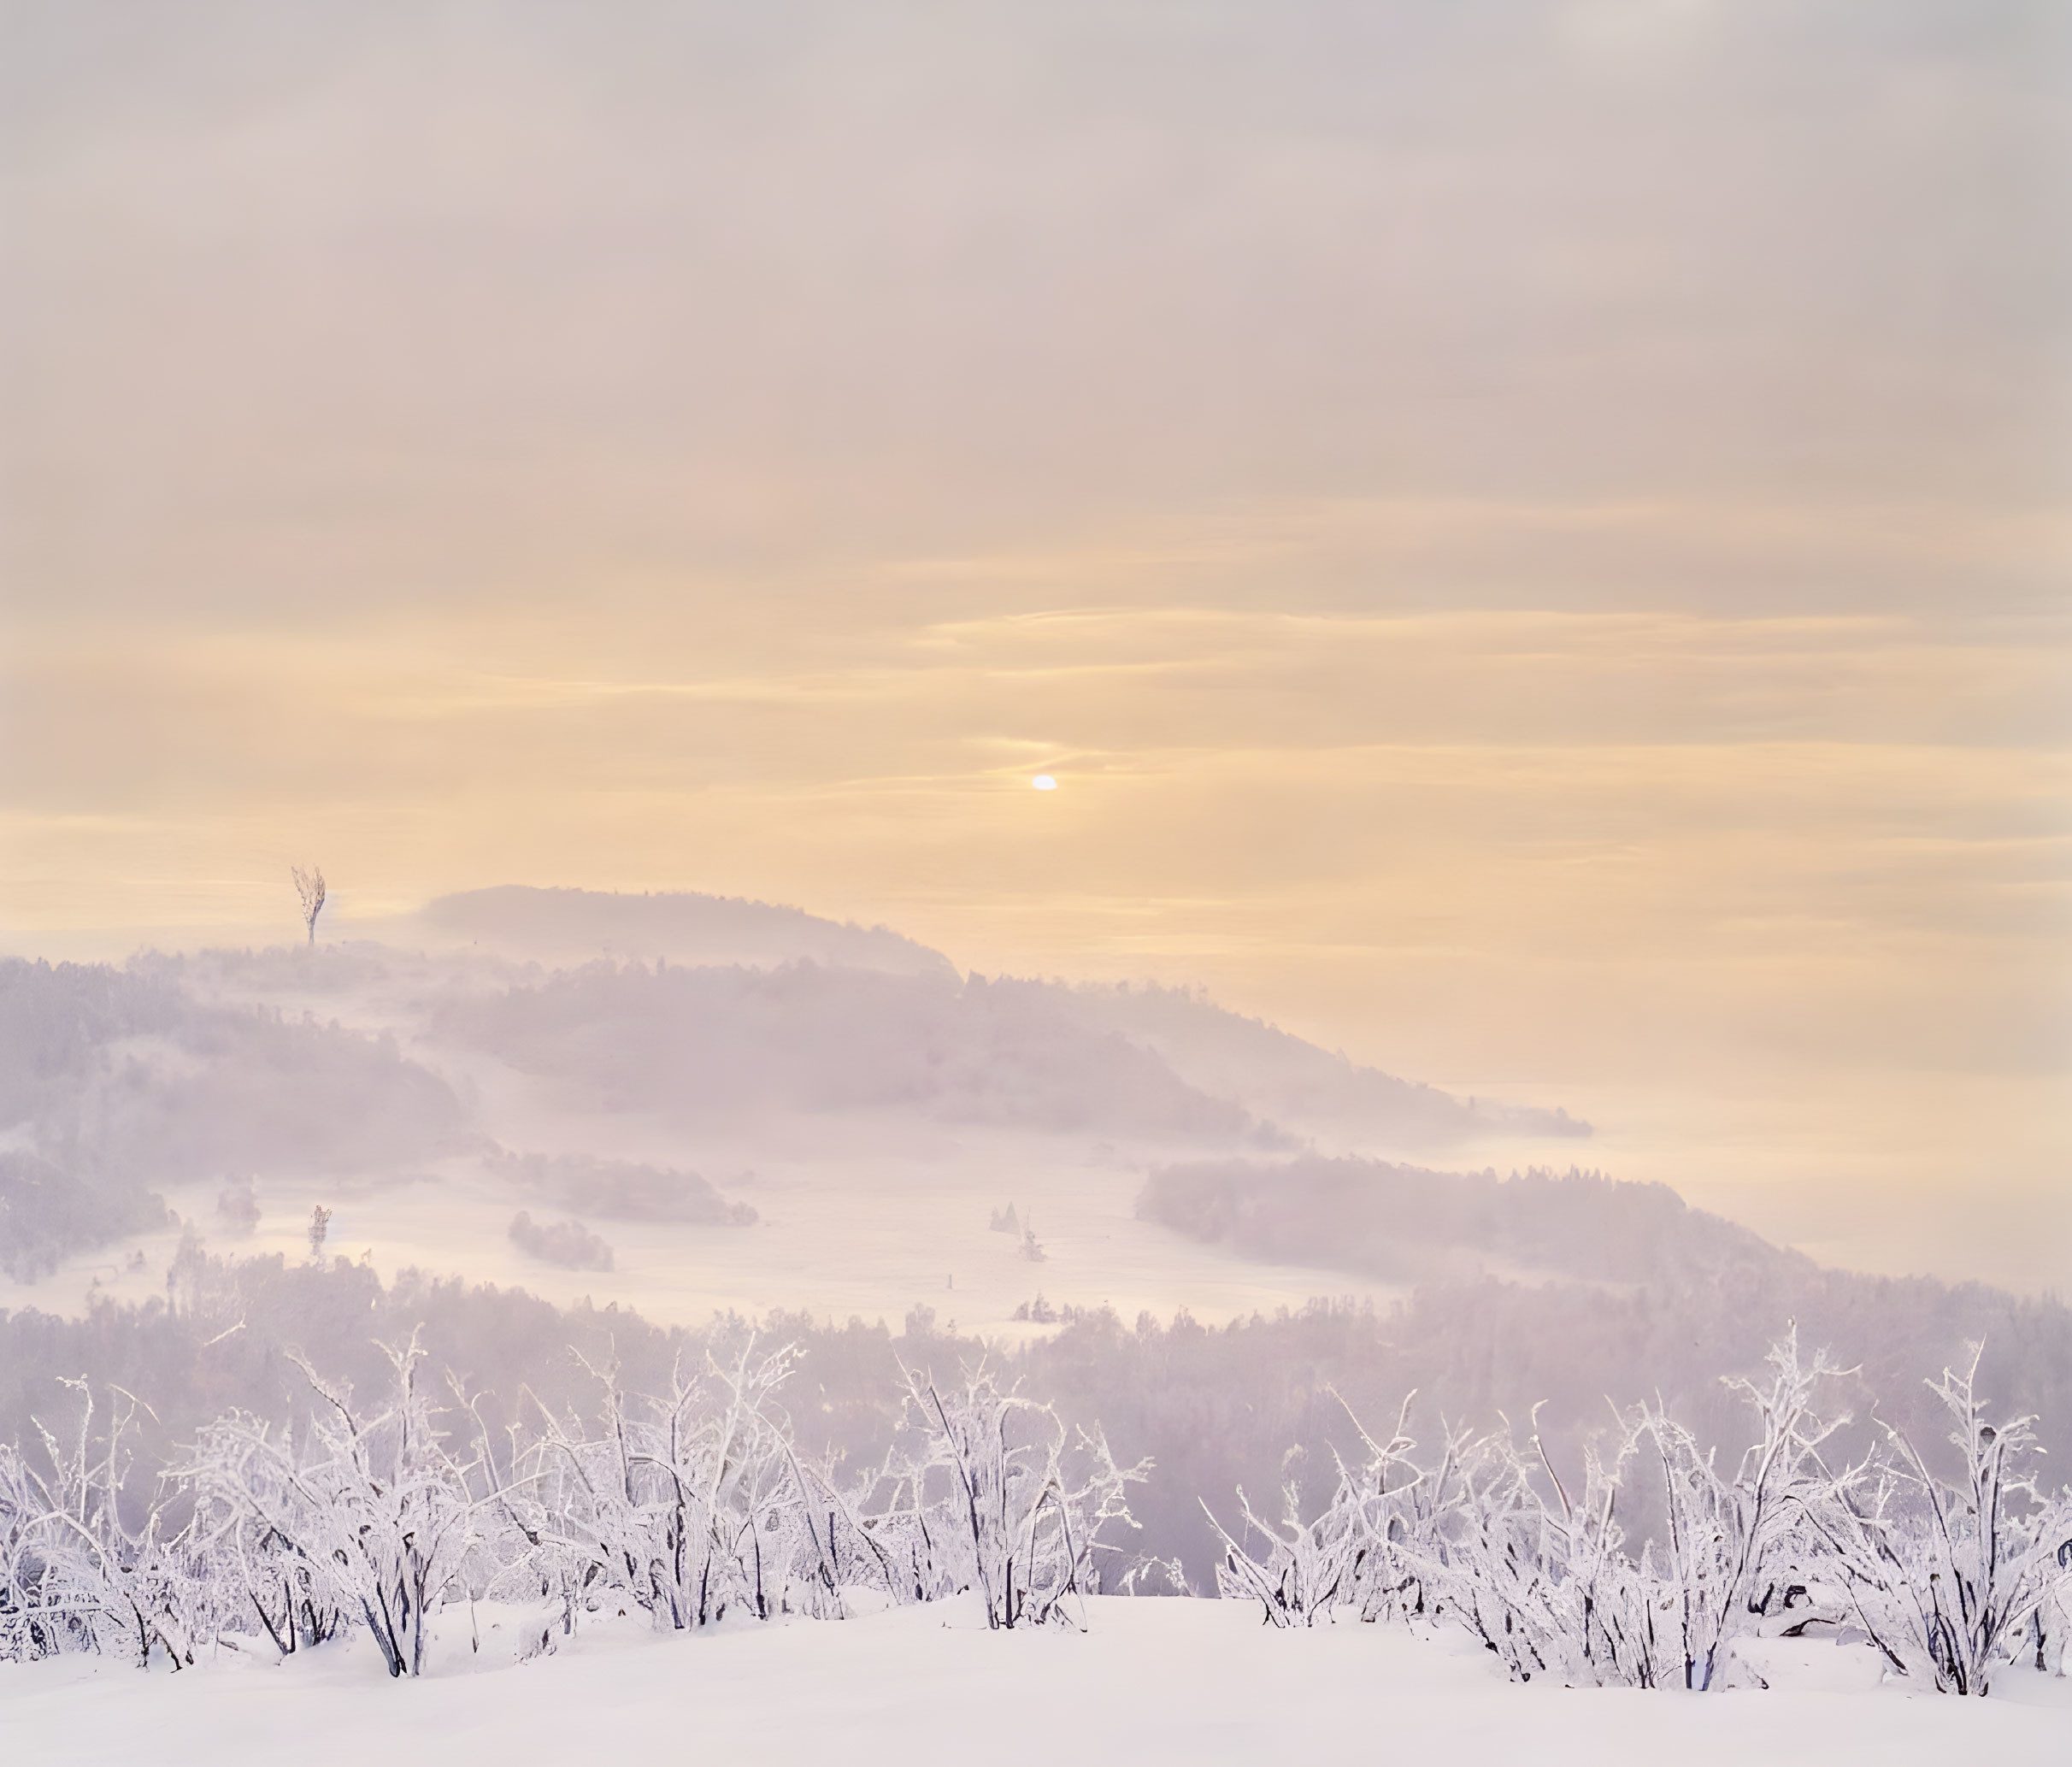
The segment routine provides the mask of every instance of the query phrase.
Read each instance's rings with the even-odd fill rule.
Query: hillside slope
[[[861,928],[786,906],[688,892],[634,894],[503,885],[435,898],[415,915],[379,928],[383,942],[433,947],[471,945],[508,957],[562,965],[600,959],[765,967],[799,961],[901,975],[948,976],[954,969],[945,956],[883,927]]]

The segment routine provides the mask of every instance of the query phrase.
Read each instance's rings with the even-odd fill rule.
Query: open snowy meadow
[[[2072,1681],[2016,1675],[1983,1702],[1914,1693],[1886,1677],[1864,1646],[1767,1639],[1741,1647],[1770,1686],[1706,1696],[1518,1685],[1460,1632],[1346,1623],[1294,1631],[1263,1627],[1249,1603],[1095,1597],[1086,1605],[1084,1626],[991,1632],[975,1600],[899,1609],[835,1621],[725,1626],[698,1637],[660,1638],[632,1622],[593,1629],[548,1657],[516,1663],[530,1630],[516,1611],[449,1614],[428,1675],[392,1683],[374,1652],[356,1638],[280,1664],[227,1654],[177,1676],[141,1673],[111,1658],[72,1656],[0,1670],[0,1750],[9,1761],[41,1763],[291,1761],[310,1767],[386,1760],[462,1758],[512,1764],[665,1758],[876,1764],[1046,1763],[1065,1757],[1152,1767],[1348,1758],[1560,1764],[1675,1761],[1683,1767],[1770,1761],[2062,1764],[2072,1746]]]

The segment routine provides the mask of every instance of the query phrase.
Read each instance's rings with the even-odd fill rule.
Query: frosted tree
[[[1760,1434],[1728,1478],[1687,1428],[1669,1418],[1659,1406],[1643,1410],[1643,1428],[1659,1462],[1665,1487],[1667,1576],[1676,1597],[1685,1686],[1700,1692],[1721,1684],[1723,1654],[1735,1632],[1764,1605],[1759,1593],[1778,1580],[1766,1576],[1789,1552],[1794,1535],[1804,1527],[1807,1507],[1820,1488],[1818,1449],[1847,1418],[1822,1419],[1814,1409],[1818,1387],[1845,1373],[1821,1352],[1809,1366],[1801,1361],[1794,1325],[1769,1353],[1769,1375],[1760,1382],[1735,1378],[1728,1382],[1756,1411]]]
[[[1822,1487],[1816,1449],[1836,1426],[1813,1415],[1815,1386],[1837,1371],[1822,1358],[1802,1365],[1793,1335],[1775,1348],[1764,1382],[1734,1381],[1757,1411],[1760,1437],[1728,1477],[1691,1434],[1656,1407],[1614,1416],[1609,1446],[1586,1445],[1579,1487],[1558,1473],[1534,1423],[1524,1451],[1506,1428],[1485,1434],[1449,1429],[1435,1464],[1420,1470],[1405,1428],[1409,1401],[1386,1442],[1359,1431],[1367,1457],[1356,1465],[1338,1458],[1336,1488],[1315,1518],[1305,1519],[1295,1481],[1284,1479],[1280,1517],[1269,1523],[1239,1493],[1242,1537],[1222,1530],[1221,1591],[1259,1600],[1274,1624],[1311,1624],[1345,1611],[1370,1621],[1393,1614],[1451,1618],[1471,1632],[1521,1680],[1551,1675],[1572,1684],[1723,1687],[1726,1652],[1735,1633],[1761,1614],[1783,1580],[1776,1568],[1804,1544],[1804,1505]],[[1618,1505],[1643,1453],[1650,1450],[1663,1472],[1666,1538],[1630,1552]]]
[[[291,1432],[234,1413],[204,1429],[182,1477],[221,1528],[249,1550],[255,1542],[291,1571],[285,1593],[290,1611],[304,1605],[319,1633],[331,1614],[364,1625],[393,1678],[423,1672],[427,1621],[447,1597],[481,1536],[481,1505],[469,1481],[480,1470],[450,1453],[421,1387],[423,1350],[415,1334],[408,1346],[386,1348],[395,1386],[385,1406],[371,1413],[355,1409],[350,1389],[328,1381],[298,1360],[314,1398],[307,1435],[299,1450]],[[278,1646],[284,1636],[263,1612]]]
[[[1436,1611],[1457,1617],[1522,1680],[1548,1673],[1570,1684],[1658,1686],[1669,1672],[1662,1623],[1675,1605],[1651,1546],[1636,1560],[1628,1552],[1616,1505],[1645,1426],[1639,1417],[1619,1417],[1617,1426],[1609,1457],[1594,1443],[1585,1446],[1581,1486],[1573,1495],[1555,1469],[1534,1424],[1529,1457],[1504,1432],[1463,1442],[1454,1450],[1461,1464],[1460,1499],[1452,1505],[1427,1570]]]
[[[40,1470],[15,1448],[0,1446],[0,1658],[41,1657],[73,1648],[125,1654],[143,1665],[157,1658],[180,1669],[194,1663],[197,1639],[214,1632],[208,1567],[192,1526],[174,1521],[156,1491],[125,1505],[139,1402],[118,1388],[106,1433],[96,1433],[97,1406],[85,1381],[64,1381],[80,1399],[78,1426],[63,1438],[38,1422],[45,1466]]]
[[[1284,1627],[1315,1625],[1341,1605],[1352,1605],[1366,1620],[1376,1618],[1398,1603],[1418,1579],[1407,1570],[1412,1538],[1428,1546],[1429,1529],[1419,1526],[1436,1516],[1436,1509],[1416,1503],[1420,1486],[1436,1489],[1450,1481],[1456,1464],[1450,1453],[1434,1475],[1419,1472],[1410,1458],[1415,1446],[1404,1428],[1413,1394],[1404,1401],[1394,1434],[1386,1443],[1375,1440],[1346,1408],[1367,1455],[1352,1464],[1333,1451],[1336,1486],[1316,1517],[1305,1521],[1296,1451],[1283,1458],[1279,1517],[1269,1521],[1257,1513],[1241,1487],[1237,1492],[1239,1534],[1227,1533],[1204,1502],[1203,1508],[1222,1546],[1216,1577],[1221,1595],[1260,1600],[1269,1624]]]
[[[905,1369],[908,1442],[897,1451],[880,1475],[890,1498],[878,1511],[878,1533],[896,1546],[915,1600],[975,1590],[994,1629],[1083,1617],[1082,1599],[1100,1590],[1098,1553],[1115,1550],[1100,1535],[1110,1524],[1134,1527],[1127,1505],[1127,1487],[1148,1477],[1149,1462],[1120,1468],[1098,1430],[1070,1437],[1054,1409],[1002,1388],[981,1363],[946,1394],[932,1377]]]
[[[2055,1658],[2055,1673],[2062,1678],[2068,1674],[2068,1658],[2072,1655],[2072,1505],[2061,1502],[2054,1523],[2048,1517],[2043,1533],[2046,1544],[2052,1533],[2064,1535],[2051,1555],[2057,1570],[2055,1576],[2046,1573],[2047,1592],[2032,1623],[2035,1643],[2035,1667],[2041,1671]]]
[[[676,1364],[664,1393],[628,1393],[613,1361],[589,1364],[596,1401],[555,1411],[525,1393],[498,1448],[480,1400],[449,1375],[450,1405],[434,1407],[419,1340],[388,1351],[392,1382],[372,1408],[300,1361],[311,1403],[291,1428],[233,1411],[205,1427],[169,1476],[145,1481],[138,1401],[117,1390],[108,1405],[77,1381],[78,1426],[0,1450],[0,1660],[85,1650],[183,1668],[214,1647],[291,1652],[363,1629],[394,1677],[421,1675],[433,1616],[455,1603],[490,1598],[533,1605],[544,1644],[592,1616],[638,1615],[667,1632],[789,1614],[839,1620],[862,1591],[900,1603],[974,1595],[993,1628],[1080,1623],[1147,1464],[1120,1467],[1099,1432],[1080,1432],[978,1364],[951,1384],[906,1367],[902,1411],[885,1458],[856,1473],[800,1455],[780,1399],[800,1352],[731,1328]],[[1445,1428],[1425,1457],[1408,1434],[1409,1399],[1392,1431],[1330,1456],[1327,1483],[1304,1490],[1298,1456],[1284,1460],[1278,1505],[1262,1514],[1240,1490],[1217,1581],[1280,1627],[1351,1621],[1459,1624],[1522,1679],[1704,1690],[1728,1685],[1734,1640],[1752,1628],[1803,1624],[1793,1599],[1814,1590],[1811,1613],[1853,1620],[1892,1669],[1923,1687],[1981,1695],[2018,1661],[2061,1667],[2072,1611],[2072,1493],[2039,1489],[2031,1419],[1993,1420],[1976,1390],[1978,1357],[1928,1385],[1950,1417],[1956,1459],[1934,1463],[1896,1429],[1851,1463],[1828,1458],[1838,1424],[1817,1402],[1836,1367],[1784,1338],[1759,1379],[1729,1382],[1751,1406],[1756,1438],[1731,1470],[1659,1405],[1619,1412],[1571,1467],[1529,1430]],[[1637,1548],[1622,1510],[1660,1470],[1662,1509]],[[1170,1564],[1145,1572],[1184,1586]]]
[[[314,945],[315,923],[327,899],[327,886],[321,869],[315,868],[305,870],[299,866],[291,867],[291,874],[297,892],[309,945]]]
[[[1994,1675],[2020,1651],[2025,1633],[2040,1633],[2057,1584],[2062,1552],[2072,1544],[2072,1493],[2046,1499],[2028,1464],[2039,1451],[2029,1417],[1990,1422],[1975,1386],[1982,1345],[1975,1345],[1962,1374],[1949,1369],[1928,1384],[1953,1420],[1949,1441],[1958,1451],[1960,1474],[1954,1484],[1938,1476],[1905,1433],[1888,1428],[1886,1461],[1834,1475],[1808,1511],[1829,1564],[1846,1590],[1855,1618],[1896,1669],[1947,1693],[1981,1695],[1989,1692]]]
[[[680,1364],[666,1399],[632,1399],[621,1389],[616,1365],[586,1366],[599,1383],[603,1411],[595,1428],[533,1401],[537,1432],[514,1458],[521,1477],[497,1489],[497,1500],[537,1546],[533,1562],[542,1592],[557,1603],[566,1632],[608,1594],[670,1630],[702,1627],[739,1610],[762,1619],[795,1604],[789,1599],[805,1557],[814,1560],[802,1581],[827,1587],[831,1579],[818,1576],[822,1546],[774,1397],[798,1359],[791,1347],[759,1352],[751,1335],[687,1377]]]

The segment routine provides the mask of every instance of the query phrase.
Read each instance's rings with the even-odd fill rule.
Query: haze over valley
[[[924,1301],[975,1329],[1009,1329],[1033,1299],[1224,1316],[1339,1291],[1386,1296],[1392,1285],[1193,1246],[1137,1214],[1146,1171],[1177,1159],[1324,1151],[1467,1160],[1501,1148],[1587,1150],[1590,1128],[1556,1106],[1462,1098],[1375,1072],[1180,990],[959,976],[946,959],[891,934],[723,898],[500,889],[443,899],[378,941],[138,957],[121,969],[9,963],[1,998],[17,1063],[2,1258],[23,1300],[71,1307],[86,1280],[123,1292],[156,1275],[183,1229],[248,1251],[303,1250],[313,1208],[332,1210],[332,1246],[391,1270],[410,1264],[623,1301],[662,1319],[697,1324],[715,1309],[891,1315]],[[595,1243],[572,1270],[510,1239],[512,1210],[578,1220]],[[1010,1206],[1027,1230],[1003,1234],[988,1223]]]

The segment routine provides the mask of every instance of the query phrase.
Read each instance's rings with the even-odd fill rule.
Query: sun
[[[1036,775],[1031,781],[1033,788],[1041,792],[1057,790],[1057,783],[1054,777],[1046,774]]]

